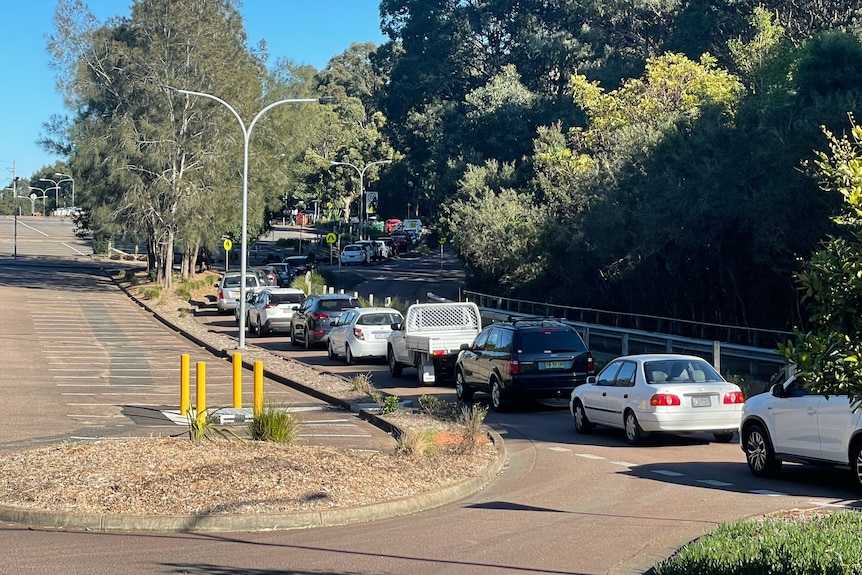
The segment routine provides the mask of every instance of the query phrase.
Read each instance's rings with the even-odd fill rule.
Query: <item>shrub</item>
[[[434,440],[435,431],[432,429],[426,429],[422,430],[416,429],[412,429],[402,433],[398,440],[398,452],[405,455],[427,457],[436,454],[441,447]]]
[[[381,406],[382,410],[382,414],[386,415],[395,413],[399,409],[400,405],[399,401],[399,397],[392,395],[386,395]]]
[[[471,453],[476,449],[480,437],[484,437],[483,425],[489,409],[478,404],[473,404],[469,407],[465,405],[461,407],[461,413],[458,419],[460,425],[461,437],[462,440],[460,444],[462,452]]]
[[[259,441],[271,441],[279,443],[290,444],[294,443],[298,436],[300,421],[288,411],[288,406],[267,404],[247,425],[248,431],[252,440]]]
[[[819,514],[809,517],[782,519],[774,518],[756,521],[744,521],[720,526],[714,531],[681,548],[674,556],[655,565],[654,572],[658,575],[680,575],[694,573],[701,575],[720,574],[770,574],[818,575],[826,573],[836,575],[858,574],[862,565],[862,548],[859,544],[858,534],[862,528],[862,515],[858,511]]]
[[[146,286],[141,288],[140,291],[141,296],[149,300],[154,300],[160,298],[162,289],[162,287],[158,285],[152,286]]]
[[[419,396],[418,401],[421,409],[428,415],[446,421],[455,421],[460,412],[459,407],[457,402],[448,402],[435,395],[426,395]]]
[[[232,437],[237,439],[242,440],[238,435],[229,429],[219,428],[213,423],[212,417],[218,410],[208,414],[204,413],[199,416],[194,409],[190,409],[187,414],[189,440],[196,442],[205,439],[212,441],[217,437],[228,440]]]

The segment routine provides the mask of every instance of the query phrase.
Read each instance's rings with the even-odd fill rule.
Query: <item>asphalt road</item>
[[[738,445],[710,443],[708,437],[657,437],[642,447],[629,447],[620,432],[600,429],[591,435],[577,435],[564,407],[544,404],[509,413],[488,415],[488,423],[505,438],[511,461],[497,481],[481,492],[462,501],[421,514],[367,524],[311,530],[227,535],[80,533],[61,531],[35,531],[13,525],[0,525],[0,564],[7,573],[127,575],[145,573],[218,575],[335,574],[614,574],[643,573],[654,561],[670,554],[677,546],[725,521],[782,509],[821,506],[861,506],[847,473],[786,464],[780,480],[762,481],[750,476]],[[26,405],[6,403],[7,426],[0,429],[6,439],[10,417],[23,427],[35,425],[58,434],[72,427],[67,416],[75,415],[70,404],[45,395],[38,381],[53,376],[49,366],[61,364],[68,354],[51,355],[78,321],[111,290],[73,280],[58,267],[44,270],[48,276],[29,283],[27,273],[0,259],[0,317],[3,327],[3,384],[23,386],[17,393],[32,394]],[[333,370],[339,367],[325,358],[325,350],[294,351],[284,338],[271,338],[262,343],[295,358]],[[375,384],[413,393],[452,393],[451,387],[425,388],[405,379],[387,384],[377,372],[386,370],[384,363],[361,366],[375,371]],[[169,349],[174,345],[144,319],[131,315],[113,325],[130,324],[130,332],[154,337]],[[62,324],[46,311],[67,307],[82,310],[60,313]],[[6,224],[0,223],[0,250],[7,245]],[[117,356],[116,368],[133,363],[130,357]],[[155,381],[141,393],[159,390]],[[369,267],[363,274],[379,273],[379,268]],[[214,324],[231,316],[211,317]],[[153,403],[168,402],[167,398],[153,398]]]

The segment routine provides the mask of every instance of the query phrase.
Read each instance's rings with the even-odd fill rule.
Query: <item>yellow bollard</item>
[[[198,421],[202,423],[205,419],[206,409],[206,362],[196,362],[196,416]]]
[[[253,408],[253,413],[255,417],[259,417],[262,413],[263,409],[263,365],[262,361],[255,361],[254,364]]]
[[[190,356],[187,354],[181,354],[181,371],[180,382],[181,386],[180,395],[180,416],[186,416],[190,407]]]
[[[242,353],[237,352],[232,355],[233,363],[233,407],[238,409],[242,407]]]

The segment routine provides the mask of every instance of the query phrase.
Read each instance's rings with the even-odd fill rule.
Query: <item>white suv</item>
[[[779,472],[783,461],[850,468],[858,488],[862,489],[862,409],[854,410],[847,396],[827,396],[809,391],[801,381],[792,377],[783,383],[775,384],[769,392],[754,396],[745,401],[740,428],[740,440],[750,471],[758,477],[774,476]]]

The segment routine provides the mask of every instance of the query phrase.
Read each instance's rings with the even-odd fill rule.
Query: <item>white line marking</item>
[[[788,494],[780,492],[777,492],[769,490],[753,490],[749,493],[773,497],[784,496],[788,496]]]
[[[570,449],[563,447],[553,446],[555,447],[549,447],[548,450],[552,451],[563,452],[567,452],[571,451]]]
[[[668,470],[653,470],[653,473],[670,477],[682,477],[685,475],[682,473],[676,472]]]
[[[604,457],[591,454],[586,454],[578,453],[580,454],[575,454],[579,457],[596,460],[602,460],[607,459]]]
[[[697,480],[698,483],[702,483],[710,486],[719,487],[728,487],[734,484],[715,480]]]
[[[622,461],[613,461],[610,463],[617,465],[631,468],[639,466],[638,465],[638,464]]]

